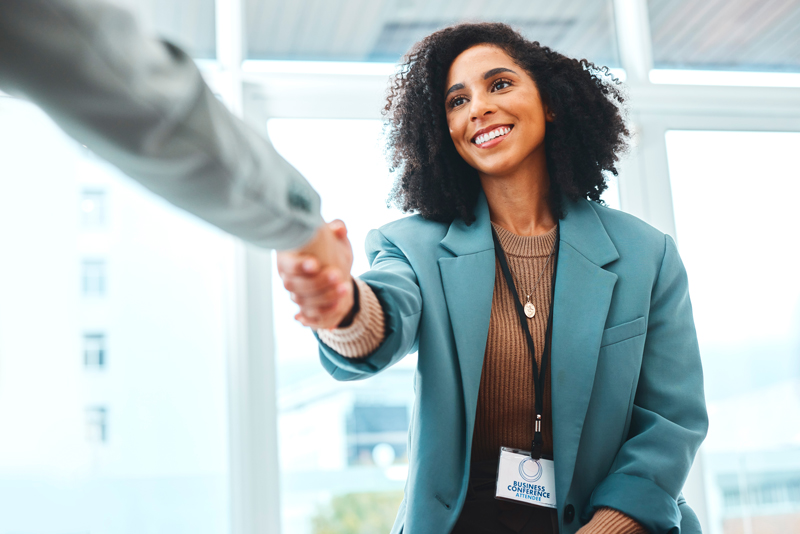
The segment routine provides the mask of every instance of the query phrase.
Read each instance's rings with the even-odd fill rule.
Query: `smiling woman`
[[[500,24],[474,24],[454,26],[435,33],[420,41],[409,53],[391,88],[384,112],[388,120],[392,164],[402,172],[393,192],[394,201],[405,210],[418,212],[427,219],[448,222],[458,217],[470,222],[480,188],[477,169],[467,154],[476,134],[488,133],[479,130],[499,124],[495,106],[524,106],[526,113],[539,113],[533,122],[512,121],[507,127],[513,129],[522,124],[529,131],[512,134],[526,139],[526,143],[545,143],[535,157],[544,158],[551,183],[548,199],[555,213],[560,214],[561,196],[599,200],[606,187],[605,176],[617,174],[616,161],[626,147],[628,132],[623,115],[624,96],[607,68],[564,56],[536,42],[527,41],[507,26]],[[478,119],[467,117],[475,105],[489,105],[488,114]],[[473,83],[469,84],[466,75],[474,61],[482,61],[475,65]],[[499,149],[491,155],[501,160]]]
[[[552,122],[552,116],[542,102],[534,80],[519,67],[520,74],[508,67],[490,67],[499,64],[513,64],[511,58],[500,48],[489,45],[478,45],[467,50],[458,56],[451,66],[447,84],[462,78],[467,81],[453,84],[447,92],[445,108],[450,135],[458,153],[480,175],[508,175],[529,167],[531,162],[536,161],[540,172],[546,172],[545,150],[543,146],[546,122]],[[506,144],[496,150],[487,150],[499,146],[518,125],[517,131],[513,134],[521,140],[517,143]],[[520,154],[513,154],[508,151],[515,151]]]
[[[320,275],[281,271],[283,281],[300,307],[299,319],[317,329],[322,366],[338,381],[372,377],[418,349],[414,407],[408,446],[409,470],[405,494],[392,533],[509,534],[579,534],[700,533],[698,521],[680,493],[707,426],[701,366],[684,268],[671,238],[633,217],[606,207],[598,202],[628,135],[620,108],[620,91],[596,67],[528,41],[503,24],[467,24],[439,30],[413,47],[393,83],[386,108],[390,153],[399,172],[393,195],[402,208],[419,213],[370,232],[366,241],[371,270],[352,280],[353,292],[326,298],[330,285]]]

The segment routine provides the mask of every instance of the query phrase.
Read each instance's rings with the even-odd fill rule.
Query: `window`
[[[100,532],[112,534],[185,531],[195,534],[225,534],[231,531],[226,357],[236,241],[157,198],[106,163],[85,152],[31,104],[11,98],[0,99],[0,199],[31,198],[34,202],[4,202],[0,215],[1,258],[25,258],[25,261],[0,261],[0,392],[0,428],[5,439],[0,439],[0,534],[15,532]],[[86,190],[104,190],[107,203],[113,199],[113,225],[107,224],[101,233],[86,232],[81,222],[79,201]],[[103,260],[108,270],[113,264],[114,290],[106,283],[103,301],[83,298],[83,261]],[[92,267],[86,288],[96,293],[103,269]]]
[[[93,443],[105,443],[108,439],[108,426],[107,419],[108,413],[106,407],[90,407],[86,409],[86,440]]]
[[[83,226],[88,229],[96,229],[104,226],[106,221],[106,196],[105,191],[94,189],[84,189],[81,194],[80,208]]]
[[[86,333],[83,340],[84,364],[87,367],[105,368],[106,364],[106,338],[105,334],[99,333]]]
[[[82,263],[82,291],[84,296],[104,296],[106,292],[106,264],[104,260],[84,260]]]
[[[377,465],[381,467],[387,467],[394,464],[397,459],[407,462],[406,452],[409,417],[408,406],[391,406],[355,405],[347,420],[348,454],[348,465]]]
[[[800,394],[800,370],[797,357],[800,344],[800,278],[796,275],[800,256],[795,235],[800,224],[796,201],[800,194],[795,155],[800,133],[685,131],[669,131],[666,136],[678,245],[688,273],[693,307],[703,363],[710,429],[700,453],[705,479],[708,518],[711,534],[733,534],[743,532],[796,532],[800,526]]]
[[[311,533],[335,528],[336,519],[360,506],[372,510],[370,518],[358,513],[360,525],[351,525],[350,531],[389,531],[396,515],[408,469],[405,447],[409,415],[413,404],[413,377],[416,362],[413,354],[378,375],[362,381],[338,382],[325,373],[319,362],[317,344],[312,334],[293,319],[295,306],[289,299],[276,274],[273,278],[276,353],[282,525],[284,534]],[[278,151],[300,170],[324,198],[323,215],[326,219],[341,218],[346,221],[354,252],[354,274],[369,268],[362,244],[369,230],[403,216],[398,210],[386,208],[386,199],[391,186],[391,179],[381,146],[381,122],[376,120],[338,120],[274,119],[269,121],[269,134]],[[315,158],[307,157],[312,150]]]

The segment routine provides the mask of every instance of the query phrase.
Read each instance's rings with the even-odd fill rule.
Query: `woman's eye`
[[[450,107],[453,108],[457,107],[466,102],[466,98],[459,96],[454,98],[450,101]]]
[[[497,90],[504,89],[511,86],[512,85],[510,81],[509,80],[501,79],[502,80],[497,80],[493,85],[493,90]]]

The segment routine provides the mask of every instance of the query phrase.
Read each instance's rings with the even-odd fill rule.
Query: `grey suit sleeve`
[[[98,0],[0,0],[0,90],[30,99],[48,113],[63,130],[134,179],[172,203],[241,238],[262,247],[283,249],[297,247],[309,240],[321,222],[318,195],[296,169],[278,155],[270,143],[228,111],[209,90],[192,60],[176,46],[143,36],[130,13]]]

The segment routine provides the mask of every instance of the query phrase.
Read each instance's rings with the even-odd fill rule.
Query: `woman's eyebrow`
[[[451,93],[455,91],[460,90],[464,88],[464,84],[462,83],[457,83],[450,87],[445,94],[445,97]]]
[[[484,80],[503,72],[509,72],[514,74],[518,74],[511,69],[503,67],[499,67],[487,71],[484,75]],[[464,88],[464,83],[457,83],[450,87],[445,94],[445,97],[451,93],[455,91],[460,90]]]
[[[510,72],[514,74],[518,74],[516,72],[511,69],[503,67],[497,67],[499,68],[495,68],[488,71],[484,74],[484,78],[485,80],[500,73],[505,72]]]

